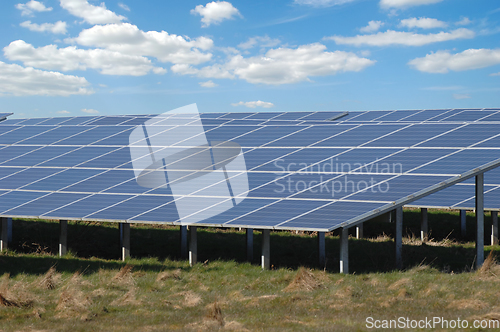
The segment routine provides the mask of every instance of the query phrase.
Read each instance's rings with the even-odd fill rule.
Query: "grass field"
[[[415,320],[436,317],[448,319],[483,319],[500,320],[500,267],[492,256],[500,254],[500,247],[487,246],[485,255],[492,253],[481,271],[471,271],[474,261],[474,215],[468,216],[468,234],[466,239],[459,238],[458,215],[449,211],[429,211],[429,222],[432,241],[422,244],[415,236],[419,231],[419,214],[417,210],[405,210],[404,271],[394,270],[394,252],[391,237],[393,225],[377,219],[365,224],[365,240],[350,240],[350,275],[338,275],[338,236],[334,233],[327,235],[327,261],[325,266],[318,266],[315,233],[271,232],[271,271],[262,271],[257,260],[251,263],[245,262],[244,233],[236,230],[198,229],[198,254],[200,263],[191,268],[186,261],[179,259],[179,228],[134,226],[131,232],[133,258],[126,263],[119,261],[119,239],[116,225],[95,223],[70,223],[68,238],[70,254],[63,258],[57,258],[58,224],[50,221],[32,221],[14,220],[14,241],[9,251],[0,254],[0,331],[104,331],[231,330],[236,331],[271,330],[339,330],[366,330],[366,317],[382,320],[403,317]],[[254,257],[259,258],[260,235],[256,232]]]

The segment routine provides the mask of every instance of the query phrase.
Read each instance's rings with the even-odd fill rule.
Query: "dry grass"
[[[218,302],[216,300],[215,302],[209,305],[208,307],[208,311],[206,315],[207,319],[216,321],[220,327],[225,325],[224,319],[221,308]]]
[[[59,313],[55,317],[62,318],[79,316],[83,318],[89,313],[89,307],[92,303],[91,299],[82,289],[82,277],[80,272],[76,272],[68,281],[61,291],[55,310]]]
[[[319,288],[323,285],[314,274],[309,270],[301,266],[298,271],[291,283],[282,291],[288,292],[299,291],[311,291]]]

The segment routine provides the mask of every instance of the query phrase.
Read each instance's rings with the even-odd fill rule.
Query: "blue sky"
[[[0,112],[14,112],[16,117],[31,117],[160,113],[195,102],[201,112],[359,110],[462,108],[500,107],[500,2],[487,0],[341,0],[213,1],[162,1],[25,0],[0,2],[0,46]]]

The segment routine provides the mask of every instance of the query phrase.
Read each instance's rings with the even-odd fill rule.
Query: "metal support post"
[[[491,211],[492,223],[491,246],[492,245],[498,245],[499,243],[499,237],[498,218],[498,211]]]
[[[325,265],[326,259],[325,237],[325,232],[318,232],[318,238],[317,236],[318,241],[319,263],[320,267],[323,267]]]
[[[180,229],[180,248],[181,258],[184,259],[188,258],[188,237],[187,226],[182,226],[181,224]]]
[[[348,274],[349,272],[349,262],[348,241],[348,228],[341,228],[340,231],[340,273]]]
[[[246,231],[246,251],[247,261],[252,262],[253,260],[253,229],[251,228],[247,228]]]
[[[122,260],[124,261],[128,258],[130,258],[130,224],[126,223],[120,223],[121,225],[121,248]]]
[[[462,239],[466,237],[466,210],[460,210],[460,223],[461,235]]]
[[[428,240],[428,212],[427,208],[422,208],[421,211],[421,241],[424,242]]]
[[[270,268],[270,230],[268,229],[263,229],[262,232],[262,244],[261,263],[262,269],[267,270],[271,269]]]
[[[189,263],[191,267],[197,263],[197,227],[195,226],[189,226]]]
[[[60,227],[59,246],[59,256],[61,257],[67,254],[67,235],[68,221],[66,220],[60,220],[59,223]]]
[[[476,200],[476,218],[477,222],[476,245],[476,268],[479,269],[483,265],[484,259],[484,174],[482,173],[476,176],[476,184],[475,188]]]
[[[402,207],[398,207],[396,210],[395,227],[395,264],[397,269],[401,269],[402,267],[402,243],[403,221],[403,211]]]
[[[364,223],[360,223],[360,224],[356,226],[356,238],[358,239],[362,239],[363,237],[363,227]]]

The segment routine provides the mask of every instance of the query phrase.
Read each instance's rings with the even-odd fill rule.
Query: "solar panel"
[[[282,112],[202,114],[201,119],[184,114],[163,117],[145,116],[81,117],[10,120],[0,122],[0,214],[4,216],[21,216],[63,219],[81,219],[118,221],[179,223],[182,218],[176,206],[195,204],[196,197],[203,197],[210,205],[183,218],[199,225],[217,226],[315,230],[325,231],[363,220],[394,208],[394,204],[424,204],[428,198],[417,199],[438,188],[457,183],[481,171],[500,165],[500,153],[497,147],[497,126],[485,120],[497,114],[498,110],[419,110],[403,111],[351,112],[346,116],[334,121],[327,120],[342,112]],[[216,174],[221,170],[208,170],[218,181],[209,180],[205,175],[186,185],[194,191],[188,196],[176,197],[169,186],[161,184],[147,188],[137,184],[129,147],[129,139],[136,126],[152,119],[149,138],[138,143],[157,152],[181,153],[200,146],[200,136],[185,138],[185,131],[202,124],[207,142],[231,141],[240,145],[245,158],[246,172],[224,171],[226,178]],[[248,177],[248,190],[237,195],[211,196],[214,188],[234,179]],[[456,190],[451,199],[441,201],[446,206],[461,200],[467,203],[473,195],[473,186],[465,184],[450,187],[429,197]],[[486,186],[491,189],[491,197],[498,195],[497,186]],[[137,160],[151,157],[147,151],[136,156]],[[241,204],[231,203],[238,198]],[[499,183],[494,176],[491,181]],[[168,140],[169,146],[161,141]]]

